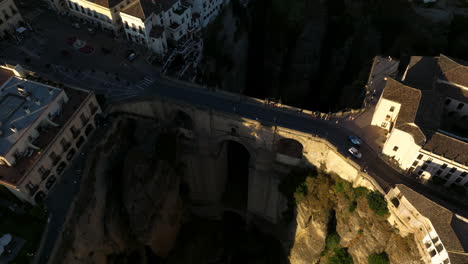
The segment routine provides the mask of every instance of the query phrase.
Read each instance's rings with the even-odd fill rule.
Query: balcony
[[[40,172],[41,176],[42,181],[43,180],[47,179],[47,178],[50,174],[51,170],[49,168],[48,170],[44,170]]]
[[[76,139],[80,134],[80,129],[71,128],[71,132],[72,134],[74,139]]]
[[[62,149],[64,153],[65,152],[70,148],[71,144],[70,142],[66,142],[66,143],[62,145]]]
[[[93,105],[90,106],[91,114],[95,114],[97,112],[98,108],[97,106]]]
[[[85,127],[90,119],[88,118],[90,117],[86,117],[81,120],[83,128],[84,127]]]
[[[60,161],[60,157],[56,156],[53,158],[52,159],[52,164],[53,166],[58,165],[56,164]]]

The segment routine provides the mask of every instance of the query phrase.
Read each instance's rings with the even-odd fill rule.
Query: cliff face
[[[81,189],[63,236],[61,243],[54,261],[59,263],[147,263],[147,247],[154,253],[162,256],[166,255],[173,246],[180,228],[184,209],[182,201],[179,195],[179,187],[180,175],[175,171],[174,162],[159,159],[160,155],[155,148],[158,128],[154,125],[155,121],[132,121],[128,119],[116,120],[115,125],[107,139],[93,153],[82,183]]]
[[[365,195],[362,188],[357,191],[346,182],[335,176],[333,177],[327,175],[319,174],[316,178],[307,178],[307,194],[297,205],[296,227],[294,241],[290,251],[290,263],[328,263],[328,259],[334,254],[327,251],[326,238],[336,231],[340,238],[339,247],[346,248],[355,263],[367,263],[368,256],[374,253],[386,252],[391,263],[421,263],[413,236],[402,237],[398,234],[398,230],[394,229],[386,220],[386,216],[379,216],[370,209]]]

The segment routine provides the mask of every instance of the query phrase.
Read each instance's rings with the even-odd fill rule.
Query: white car
[[[348,149],[348,152],[352,154],[355,157],[359,159],[363,156],[362,155],[358,150],[357,148],[353,147],[352,147]]]

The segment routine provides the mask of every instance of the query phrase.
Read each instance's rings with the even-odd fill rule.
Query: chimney
[[[26,113],[26,114],[30,114],[31,112],[31,110],[26,106],[23,107]]]
[[[40,100],[36,98],[35,100],[34,98],[34,102],[36,103],[36,105],[40,106],[41,104]]]

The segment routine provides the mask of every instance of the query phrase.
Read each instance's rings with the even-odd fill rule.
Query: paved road
[[[304,132],[317,135],[326,139],[338,148],[339,151],[346,156],[350,156],[347,150],[351,145],[347,139],[349,132],[337,124],[333,121],[319,119],[295,112],[277,108],[267,107],[260,103],[240,96],[217,92],[201,88],[195,88],[188,84],[162,79],[157,79],[154,85],[145,90],[145,95],[155,95],[178,101],[200,106],[218,111],[237,115],[258,121],[268,126],[277,125]],[[398,172],[380,158],[369,146],[364,143],[360,150],[364,157],[360,160],[354,159],[354,161],[366,168],[367,172],[374,177],[384,190],[388,190],[392,185],[401,183],[406,185],[425,196],[462,215],[468,216],[467,208],[460,201],[453,199],[449,196],[438,193],[434,193],[434,190]]]

